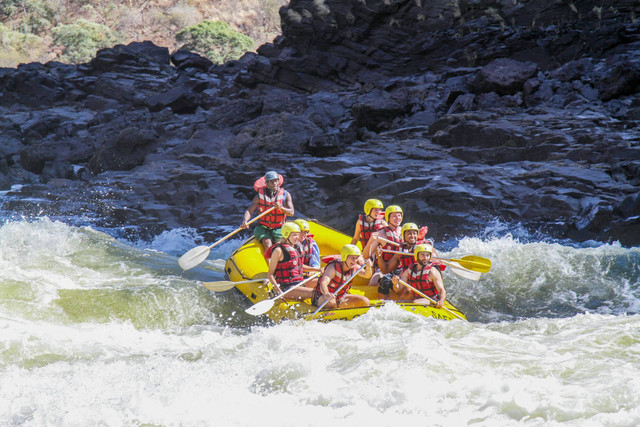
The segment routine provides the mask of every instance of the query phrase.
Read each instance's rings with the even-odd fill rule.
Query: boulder
[[[158,135],[155,131],[148,129],[142,129],[131,126],[122,130],[113,138],[105,137],[105,142],[100,146],[95,154],[89,161],[89,165],[92,172],[98,173],[110,170],[129,170],[143,163],[148,153],[157,145]]]
[[[471,85],[475,93],[495,92],[501,95],[512,95],[522,90],[525,82],[536,75],[538,71],[538,65],[532,62],[522,62],[507,58],[498,58],[479,70]]]
[[[156,112],[164,109],[165,108],[170,108],[174,113],[181,114],[189,114],[194,112],[197,108],[199,104],[199,98],[198,94],[194,92],[192,88],[184,86],[179,86],[171,88],[164,92],[152,95],[145,99],[145,103],[151,112]]]
[[[231,157],[258,157],[268,152],[299,154],[304,153],[312,138],[323,134],[322,130],[309,120],[287,113],[262,116],[241,127],[230,144],[228,151]]]

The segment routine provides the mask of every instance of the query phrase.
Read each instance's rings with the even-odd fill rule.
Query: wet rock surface
[[[285,187],[292,192],[297,212],[350,233],[365,200],[372,197],[403,206],[406,220],[428,225],[434,239],[481,234],[492,223],[519,224],[541,236],[586,240],[619,241],[625,245],[640,244],[640,30],[640,6],[634,1],[531,1],[369,0],[363,1],[295,0],[281,10],[283,35],[240,60],[217,66],[191,52],[174,52],[147,42],[103,49],[91,63],[75,66],[56,63],[20,65],[17,69],[0,69],[0,186],[4,213],[57,218],[93,218],[99,226],[130,228],[146,237],[177,227],[193,227],[212,239],[236,227],[253,195],[252,182],[267,170],[276,169],[285,176]]]

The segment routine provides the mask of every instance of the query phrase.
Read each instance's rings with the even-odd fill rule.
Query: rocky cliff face
[[[184,225],[217,235],[240,223],[242,212],[253,196],[252,181],[270,168],[282,172],[299,213],[350,232],[365,199],[372,197],[404,207],[406,220],[428,225],[434,239],[478,233],[495,220],[520,225],[542,234],[579,240],[595,239],[637,245],[640,241],[640,61],[639,4],[635,1],[295,0],[281,10],[283,35],[237,62],[217,67],[197,55],[139,43],[102,50],[93,62],[75,67],[58,63],[30,64],[0,71],[0,186],[8,190],[1,209],[22,215],[95,216],[104,226],[140,226],[150,234]]]

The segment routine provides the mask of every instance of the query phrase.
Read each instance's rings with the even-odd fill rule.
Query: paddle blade
[[[274,300],[270,299],[262,301],[257,303],[245,310],[245,312],[249,314],[254,316],[258,316],[263,314],[269,311],[274,305]]]
[[[490,271],[492,265],[490,259],[478,256],[470,255],[469,256],[465,256],[460,259],[453,260],[459,263],[463,267],[475,271],[482,273],[486,273]]]
[[[231,289],[236,286],[239,282],[227,281],[219,281],[215,282],[203,282],[203,286],[207,289],[214,292],[222,292]]]
[[[204,287],[212,291],[216,292],[220,292],[228,290],[238,285],[252,283],[262,282],[266,276],[266,273],[258,273],[254,279],[243,281],[233,282],[235,281],[223,281],[207,282],[203,282]]]
[[[199,246],[192,249],[179,258],[178,262],[180,266],[183,270],[187,270],[197,266],[205,260],[209,255],[210,250],[208,246]]]
[[[479,281],[481,277],[481,273],[480,272],[468,270],[464,268],[456,262],[443,262],[448,266],[449,266],[451,271],[455,274],[461,277],[474,281]]]

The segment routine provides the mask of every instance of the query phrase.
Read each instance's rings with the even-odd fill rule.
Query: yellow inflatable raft
[[[226,275],[230,280],[239,282],[257,278],[266,277],[268,267],[262,245],[252,238],[231,254],[225,264]],[[367,285],[368,280],[357,275],[349,292],[364,295],[370,299],[371,307],[322,310],[316,314],[313,318],[321,321],[350,320],[362,315],[371,309],[381,307],[386,302],[377,299],[377,287]],[[343,245],[351,242],[351,237],[313,221],[309,221],[310,231],[318,245],[322,257],[329,255],[339,254]],[[311,319],[311,315],[316,309],[308,299],[304,302],[284,302],[276,303],[272,309],[266,314],[271,320],[278,322],[287,319]],[[395,303],[400,307],[410,312],[427,317],[432,317],[445,320],[460,319],[466,320],[465,315],[446,300],[445,306],[439,309],[434,307],[410,303]],[[241,292],[254,304],[272,297],[267,288],[260,282],[238,284],[236,288]]]

